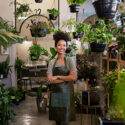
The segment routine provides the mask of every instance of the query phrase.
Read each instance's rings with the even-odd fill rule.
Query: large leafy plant
[[[98,23],[97,24],[93,26],[89,24],[87,30],[87,31],[84,38],[83,37],[83,42],[87,42],[91,43],[95,42],[96,43],[105,42],[109,43],[108,42],[114,38],[112,37],[114,37],[112,32],[109,32],[108,27],[107,26],[109,25],[106,25],[104,20],[100,19],[97,20]]]
[[[9,91],[4,89],[4,85],[0,80],[0,124],[3,125],[9,125],[9,120],[13,120],[14,118],[14,113],[12,109],[10,108],[12,99],[16,98],[14,96],[10,96]]]
[[[11,27],[8,23],[8,21],[6,21],[0,17],[0,45],[1,45],[5,48],[6,48],[15,43],[22,43],[23,39],[22,37],[18,35],[18,33],[12,25]]]
[[[33,54],[32,58],[34,59],[38,59],[41,53],[42,54],[46,56],[51,57],[51,56],[46,49],[41,46],[39,45],[41,44],[37,44],[33,45],[29,48],[30,54]]]
[[[114,88],[113,93],[111,105],[108,112],[111,118],[116,119],[121,119],[125,120],[125,95],[124,97],[125,93],[124,87],[125,89],[125,83],[124,85],[125,81],[125,69],[122,69],[120,72],[120,77],[117,81],[117,83]]]
[[[111,103],[114,89],[118,79],[118,74],[117,70],[113,71],[112,71],[105,75],[103,79],[106,85],[106,90],[109,94],[109,98],[110,96],[109,100],[110,99],[109,102],[110,103]]]

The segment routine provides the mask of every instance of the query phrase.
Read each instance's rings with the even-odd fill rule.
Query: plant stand
[[[120,75],[120,67],[121,65],[125,66],[125,60],[121,60],[121,55],[119,52],[117,55],[117,59],[110,58],[109,53],[107,53],[107,56],[105,56],[102,54],[100,54],[100,70],[102,70],[103,66],[102,67],[102,62],[103,60],[107,60],[107,73],[109,73],[109,65],[110,61],[112,61],[117,62],[118,76],[119,79]],[[107,92],[107,105],[109,109],[109,96],[110,96]]]

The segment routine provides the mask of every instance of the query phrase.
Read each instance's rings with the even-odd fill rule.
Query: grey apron
[[[51,83],[50,92],[50,101],[49,116],[49,120],[62,121],[67,122],[76,120],[75,119],[75,114],[74,97],[74,92],[73,83],[71,82],[62,82],[64,83],[52,84]],[[53,67],[53,76],[57,76],[58,75],[63,76],[67,76],[69,74],[69,70],[67,68],[66,60],[64,57],[65,63],[65,65],[60,67],[55,67],[55,65],[57,60],[56,59]]]

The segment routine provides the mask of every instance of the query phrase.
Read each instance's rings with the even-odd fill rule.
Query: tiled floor
[[[26,96],[26,100],[20,103],[18,106],[14,106],[14,110],[16,114],[15,120],[9,125],[55,125],[55,122],[53,121],[48,120],[48,110],[47,108],[47,112],[39,113],[37,110],[36,101],[36,97]],[[83,114],[77,113],[76,116],[77,117],[76,121],[72,122],[69,123],[69,125],[98,125],[96,124],[95,124],[95,120],[94,115],[92,119],[92,124],[91,123],[91,116],[87,114]]]

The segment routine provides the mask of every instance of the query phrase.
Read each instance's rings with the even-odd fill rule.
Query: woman
[[[56,121],[56,125],[60,125],[63,121],[63,123],[67,123],[70,121],[76,120],[75,119],[75,113],[74,100],[74,96],[73,81],[76,81],[77,79],[77,70],[75,64],[72,60],[71,57],[65,57],[65,54],[67,42],[68,41],[70,40],[69,36],[66,33],[62,32],[57,32],[53,37],[55,41],[55,48],[57,52],[57,58],[53,60],[49,63],[49,65],[47,73],[47,79],[50,84],[51,84],[50,89],[50,101],[49,118],[50,120],[54,120]]]

